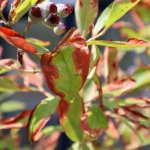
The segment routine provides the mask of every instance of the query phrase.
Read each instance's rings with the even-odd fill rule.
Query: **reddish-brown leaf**
[[[28,110],[22,112],[16,116],[6,119],[2,120],[0,120],[0,123],[5,124],[10,124],[15,123],[29,116],[31,112],[32,111]]]
[[[12,45],[13,45],[18,48],[24,50],[25,52],[29,52],[34,54],[37,53],[37,50],[25,40],[22,36],[12,29],[4,27],[0,27],[0,36],[4,38],[6,41]]]

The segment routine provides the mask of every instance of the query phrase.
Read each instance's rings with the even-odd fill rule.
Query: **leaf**
[[[84,36],[88,36],[87,35],[90,31],[92,29],[92,25],[97,15],[98,11],[98,0],[77,0],[76,3],[75,8],[75,12],[77,25],[80,31],[80,33],[84,35]],[[90,17],[91,16],[93,17]]]
[[[36,44],[34,45],[44,46],[45,47],[50,45],[51,43],[49,41],[45,41],[34,38],[27,38],[26,40],[31,43]]]
[[[78,98],[74,99],[74,101],[73,102],[69,104],[67,101],[63,100],[62,99],[59,105],[58,110],[58,111],[60,123],[64,130],[66,134],[71,140],[75,142],[76,141],[81,141],[83,136],[83,133],[80,127],[80,123],[81,117],[83,113],[83,103],[79,95]]]
[[[9,0],[0,0],[0,12],[2,12],[6,5],[8,1]]]
[[[9,78],[7,77],[0,77],[0,92],[9,92],[16,91],[20,91],[20,89],[16,83]]]
[[[118,1],[120,0],[116,0],[110,4],[102,13],[98,19],[95,26],[93,30],[93,35],[95,35],[96,36],[99,32],[99,36],[100,34],[102,35],[113,23],[119,19],[124,15],[131,9],[139,2],[142,0],[124,0]]]
[[[90,64],[90,68],[91,70],[93,66],[94,67],[98,62],[100,58],[100,56],[101,54],[99,49],[98,46],[94,45],[92,45],[91,52]]]
[[[18,8],[21,3],[21,0],[13,0],[13,2],[11,4],[11,8],[9,14],[9,18],[11,22],[11,18],[15,15],[16,11],[15,13],[17,6]]]
[[[106,118],[104,114],[99,106],[94,105],[90,107],[88,111],[84,114],[83,119],[82,117],[81,127],[85,133],[92,137],[93,138],[95,138],[99,136],[101,130],[108,127],[107,119]]]
[[[114,102],[119,106],[117,107],[122,106],[138,105],[146,105],[147,104],[145,100],[143,99],[145,98],[140,98],[128,97],[130,98],[116,100]]]
[[[126,78],[117,80],[116,81],[109,84],[105,86],[103,86],[103,92],[104,96],[112,97],[116,97],[126,94],[131,91],[132,91],[132,90],[134,87],[136,83],[136,80],[135,80],[130,77]]]
[[[82,138],[82,131],[80,128],[80,121],[83,111],[83,104],[82,100],[79,95],[79,92],[85,81],[87,77],[89,69],[90,58],[89,57],[89,53],[85,40],[78,32],[71,29],[58,44],[52,53],[47,53],[41,56],[41,67],[46,79],[48,85],[51,90],[57,95],[61,97],[61,101],[58,108],[58,112],[60,117],[60,122],[66,133],[69,138],[74,141],[80,141]],[[76,118],[74,118],[74,114],[76,114]]]
[[[144,87],[145,86],[149,85],[150,83],[150,77],[149,79],[150,73],[150,68],[148,67],[142,67],[138,69],[133,73],[132,78],[136,81],[134,86],[132,90],[137,90]]]
[[[66,150],[95,150],[94,146],[89,142],[85,143],[77,143],[77,142],[73,144],[72,143],[71,147]]]
[[[32,6],[37,2],[39,1],[37,0],[26,0],[21,3],[19,3],[19,4],[16,8],[16,10],[15,8],[12,14],[10,14],[10,19],[11,23],[15,23],[18,22],[19,19],[24,15],[25,15],[25,12],[26,14],[31,7]]]
[[[140,17],[141,18],[143,18],[141,19],[148,23],[150,20],[149,15],[150,11],[148,6],[146,5],[140,5],[140,4],[136,7],[135,8],[136,11]]]
[[[51,117],[51,116],[56,110],[59,103],[60,99],[59,97],[51,97],[49,98],[48,98],[44,100],[39,104],[36,106],[31,115],[27,126],[28,136],[29,140],[33,142],[34,141],[36,141],[41,137],[42,133],[40,132],[41,130],[45,125]]]
[[[15,116],[11,117],[7,119],[4,119],[0,120],[0,123],[5,124],[10,124],[10,125],[14,123],[16,123],[21,121],[25,118],[29,117],[29,116],[31,112],[30,110],[26,110],[24,111],[23,111]],[[16,124],[14,124],[14,125],[15,125]]]
[[[90,45],[96,45],[105,46],[117,48],[122,48],[124,49],[121,49],[125,51],[126,49],[139,48],[145,48],[150,46],[150,42],[148,42],[134,38],[131,38],[127,41],[129,42],[114,41],[110,41],[96,40],[88,41],[87,44]]]
[[[32,46],[36,48],[39,53],[42,54],[49,52],[50,51],[46,48],[40,45],[41,44],[36,42],[30,41],[28,39],[28,41]]]
[[[107,83],[110,83],[118,79],[118,64],[117,60],[118,60],[117,58],[118,50],[114,48],[106,47],[104,53],[104,75]]]
[[[37,49],[36,49],[25,40],[22,36],[12,29],[4,27],[0,27],[0,36],[6,40],[6,41],[12,45],[14,45],[14,46],[27,52],[33,53],[34,54],[38,52]]]
[[[0,106],[0,110],[1,112],[5,113],[8,112],[6,113],[10,112],[17,111],[21,110],[25,108],[25,104],[21,102],[17,101],[11,101],[13,100],[9,101],[4,102],[6,101],[4,101]]]
[[[107,128],[108,124],[107,126],[107,120],[104,114],[100,108],[101,107],[94,105],[96,106],[93,105],[90,109],[88,113],[88,115],[87,122],[91,129],[96,129]]]
[[[142,119],[139,119],[140,124],[147,127],[150,127],[150,118],[146,120]]]
[[[57,127],[55,124],[54,126],[50,126],[46,127],[42,130],[42,135],[44,135],[44,137],[48,137],[52,134],[57,131],[62,132],[63,132],[63,130],[61,126],[57,125]]]
[[[80,89],[83,85],[85,81],[88,74],[90,60],[89,62],[89,53],[88,49],[85,44],[85,40],[81,38],[81,35],[79,35],[79,38],[74,37],[74,36],[69,40],[62,46],[52,53],[48,53],[44,54],[41,58],[41,64],[42,70],[45,76],[47,83],[49,87],[53,92],[61,97],[67,101],[72,102],[75,98],[76,100],[76,95],[78,95]],[[82,57],[83,58],[85,59],[83,61]]]
[[[11,117],[7,119],[4,119],[0,120],[0,130],[6,129],[21,128],[25,127],[27,123],[27,120],[31,112],[30,110],[26,110],[20,113],[16,116]]]
[[[9,71],[9,70],[2,66],[0,66],[0,75],[1,75]]]

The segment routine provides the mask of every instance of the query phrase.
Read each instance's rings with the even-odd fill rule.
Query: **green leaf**
[[[93,45],[92,44],[91,52],[90,65],[90,69],[96,65],[101,55],[100,51],[98,47],[99,46]]]
[[[54,57],[52,62],[53,64],[57,64],[57,68],[58,68],[59,75],[61,79],[55,79],[55,86],[57,90],[63,93],[65,93],[66,100],[72,101],[73,100],[74,100],[79,91],[80,87],[81,87],[82,79],[78,73],[77,73],[74,62],[71,56],[74,50],[75,49],[71,46],[70,46],[63,48],[59,49],[59,53]],[[65,81],[65,86],[64,84]]]
[[[136,81],[134,86],[132,90],[137,90],[145,86],[150,85],[150,68],[146,67],[148,68],[144,67],[146,68],[142,67],[144,68],[140,68],[135,71],[132,76],[132,78]]]
[[[36,41],[36,42],[32,40],[28,40],[30,39],[26,40],[33,46],[35,47],[38,52],[38,53],[43,54],[47,52],[48,52],[50,51],[46,48],[40,45],[40,43]]]
[[[119,48],[123,48],[122,51],[126,51],[126,49],[139,48],[145,48],[150,46],[150,42],[147,42],[133,38],[132,38],[128,40],[128,42],[115,41],[111,41],[97,40],[88,41],[87,44],[90,45],[96,45],[105,46]]]
[[[88,113],[88,115],[87,122],[90,128],[92,129],[96,129],[107,128],[108,127],[108,123],[106,118],[103,112],[99,106],[93,105],[94,106],[90,107],[90,109]]]
[[[150,119],[144,120],[146,119],[140,119],[142,118],[138,119],[141,125],[143,125],[147,127],[150,127]]]
[[[100,34],[103,34],[113,23],[119,19],[124,15],[131,9],[139,2],[142,0],[134,0],[136,1],[128,0],[124,0],[122,1],[115,1],[110,4],[103,12],[98,19],[96,24],[93,30],[93,35],[97,35],[100,31]]]
[[[142,17],[142,21],[143,20],[148,23],[149,23],[150,19],[149,15],[150,11],[148,6],[144,5],[137,5],[139,6],[135,7],[135,11],[136,9],[138,16],[139,14],[141,19]]]
[[[50,136],[51,134],[57,131],[62,132],[63,132],[63,130],[61,126],[57,125],[58,126],[54,125],[56,126],[50,126],[46,127],[42,130],[42,134],[46,137]]]
[[[25,108],[25,104],[21,102],[17,101],[9,100],[11,101],[6,101],[5,103],[5,101],[1,104],[0,105],[0,111],[4,113],[5,113],[8,112],[6,113],[10,112],[17,111],[21,110]]]
[[[82,111],[83,107],[83,103],[80,97],[77,98],[71,103],[66,102],[68,101],[61,101],[59,106],[58,109],[58,113],[60,118],[60,122],[62,126],[63,127],[66,134],[72,141],[81,141],[83,136],[83,132],[80,127],[81,115],[82,117],[83,109]]]
[[[45,47],[50,45],[50,42],[49,41],[45,41],[34,38],[27,38],[26,40],[31,43],[41,46]]]
[[[136,105],[142,105],[146,104],[146,100],[145,102],[144,99],[140,98],[142,99],[138,98],[128,97],[130,98],[116,100],[114,102],[119,106],[117,107],[122,106]]]
[[[9,92],[16,91],[20,90],[20,89],[16,83],[9,78],[7,77],[3,78],[2,76],[0,79],[0,92]]]
[[[90,143],[86,143],[82,144],[84,143],[81,144],[76,142],[77,143],[75,143],[69,148],[66,150],[95,150],[93,145],[89,142]]]
[[[33,111],[32,116],[31,114],[27,129],[28,131],[29,140],[31,141],[35,141],[38,140],[41,135],[40,131],[45,125],[51,117],[51,116],[56,110],[59,103],[60,99],[59,97],[52,97],[48,98],[44,100],[38,105],[37,105]]]
[[[25,12],[26,14],[31,7],[32,6],[39,0],[26,0],[24,1],[19,5],[18,6],[15,10],[15,15],[9,17],[12,17],[10,19],[12,22],[13,23],[19,22],[18,21],[24,14],[25,16]]]
[[[1,75],[9,71],[9,70],[2,66],[0,66],[0,75]]]
[[[90,29],[97,15],[98,11],[98,0],[77,0],[76,3],[75,8],[75,12],[77,25],[81,33],[85,36],[87,36],[87,35],[90,31]]]
[[[129,77],[131,78],[123,79],[122,81],[120,80],[117,84],[117,80],[116,83],[109,84],[103,87],[104,95],[108,95],[106,96],[113,98],[111,97],[115,97],[122,96],[120,95],[126,94],[142,89],[142,88],[147,86],[150,85],[150,77],[149,79],[150,73],[150,69],[147,67],[142,67],[138,69]],[[115,87],[114,89],[112,88]]]

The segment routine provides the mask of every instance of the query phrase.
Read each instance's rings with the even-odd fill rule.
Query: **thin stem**
[[[27,33],[30,29],[32,25],[32,22],[28,20],[23,33],[23,35],[22,33],[23,37],[25,37]]]

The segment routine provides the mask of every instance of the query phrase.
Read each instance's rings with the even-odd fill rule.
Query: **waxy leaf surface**
[[[78,28],[83,35],[85,36],[89,33],[92,28],[92,25],[97,15],[98,11],[98,0],[77,0],[76,2],[75,9],[76,19]]]
[[[125,49],[124,50],[128,49],[137,48],[145,48],[150,46],[150,42],[148,42],[141,40],[133,38],[131,38],[127,41],[129,42],[114,41],[110,41],[96,40],[88,41],[87,44],[90,45],[96,45],[105,46],[119,48],[124,48],[121,50]]]
[[[116,0],[110,4],[102,13],[98,19],[98,20],[93,30],[93,35],[97,35],[100,31],[100,34],[103,34],[113,23],[119,19],[124,15],[131,9],[139,2],[142,0],[133,0],[135,1],[131,0]]]
[[[41,130],[49,120],[51,117],[51,116],[56,110],[59,103],[60,99],[59,97],[50,97],[52,98],[48,98],[44,100],[39,104],[36,106],[32,113],[30,117],[29,122],[27,127],[28,135],[29,140],[33,142],[34,141],[38,140],[41,137],[42,133],[40,133]]]

